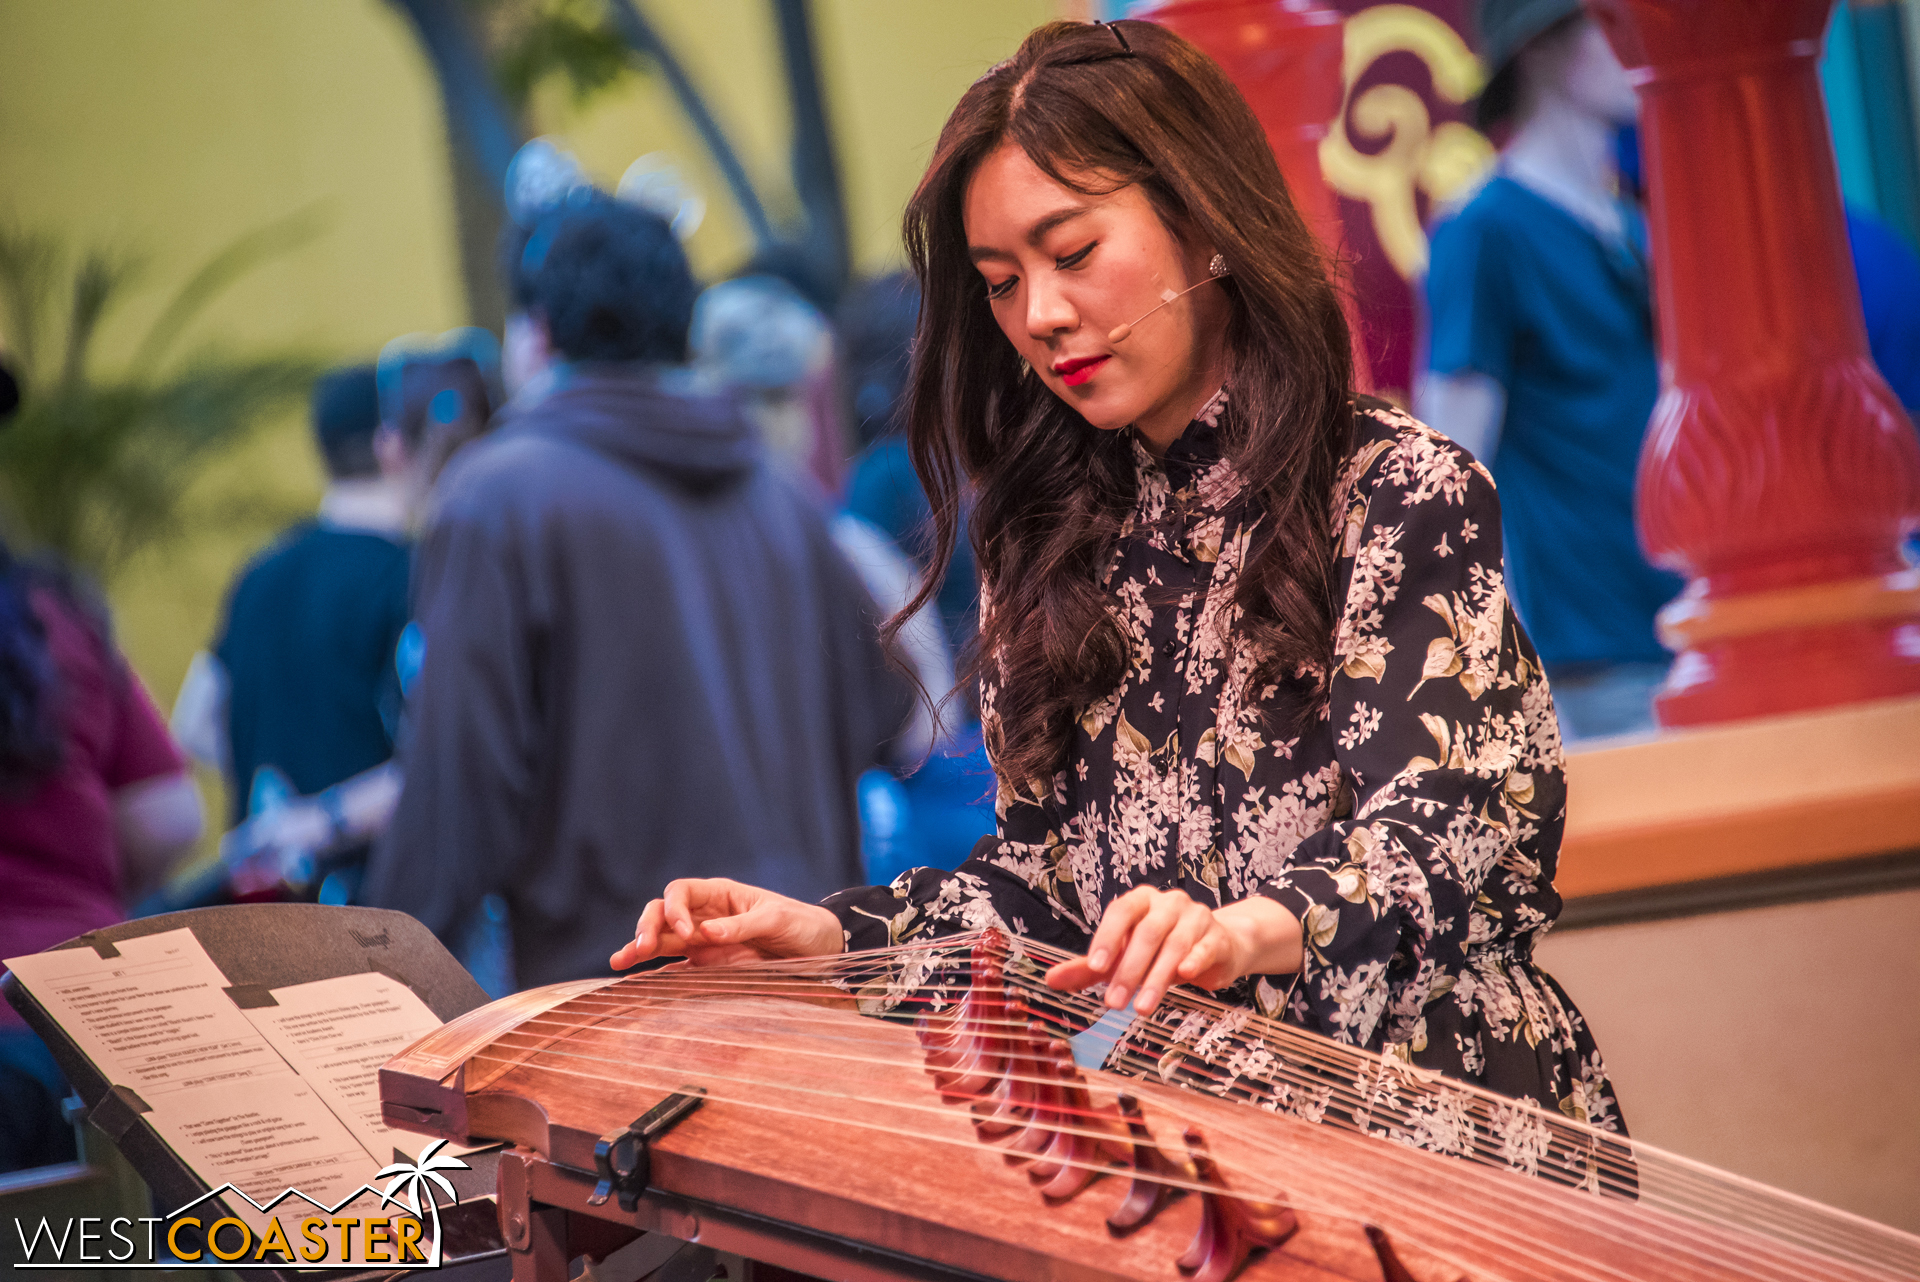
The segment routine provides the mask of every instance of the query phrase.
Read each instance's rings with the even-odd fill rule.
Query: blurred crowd
[[[979,591],[967,539],[947,566],[928,565],[925,500],[902,431],[919,292],[900,274],[860,281],[830,301],[806,275],[766,261],[702,290],[663,212],[596,190],[541,142],[539,191],[517,193],[500,265],[512,303],[504,330],[404,336],[318,380],[310,402],[313,439],[329,479],[315,515],[286,531],[242,570],[166,721],[116,649],[102,600],[60,566],[0,551],[0,957],[32,952],[141,911],[280,897],[404,909],[432,926],[492,993],[601,973],[645,902],[674,876],[730,876],[807,900],[921,865],[956,866],[994,825],[993,786],[965,674]],[[1510,591],[1547,666],[1568,739],[1645,731],[1666,662],[1654,618],[1681,582],[1643,559],[1633,525],[1634,474],[1659,382],[1629,84],[1578,3],[1491,0],[1479,23],[1491,77],[1478,123],[1505,143],[1493,173],[1437,217],[1426,289],[1428,356],[1413,408],[1491,467],[1503,500]],[[1882,227],[1856,217],[1853,228],[1876,360],[1909,408],[1920,402],[1920,258]],[[0,1006],[0,1171],[71,1156],[57,1067],[11,1010]],[[229,800],[220,858],[189,876],[170,875],[202,835],[190,760],[222,772]]]
[[[512,304],[502,340],[482,329],[395,338],[373,360],[328,371],[311,393],[312,437],[328,479],[317,510],[254,556],[232,583],[216,633],[192,662],[167,723],[116,649],[102,601],[74,577],[41,560],[0,560],[0,659],[6,666],[0,811],[0,952],[29,953],[136,914],[226,902],[291,898],[404,909],[433,927],[493,993],[600,972],[647,899],[675,875],[730,875],[808,898],[926,864],[957,865],[993,826],[992,786],[973,707],[955,691],[978,592],[966,553],[923,602],[925,501],[899,441],[918,291],[901,275],[859,282],[831,309],[798,281],[758,267],[701,291],[667,218],[577,180],[522,209],[501,253]],[[0,1091],[12,1102],[0,1134],[0,1166],[10,1169],[72,1157],[54,1061],[8,1008],[0,1014]],[[223,774],[229,803],[218,861],[168,878],[202,833],[190,760]]]

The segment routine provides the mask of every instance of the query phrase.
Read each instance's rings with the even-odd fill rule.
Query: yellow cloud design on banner
[[[1480,91],[1485,81],[1480,62],[1450,25],[1429,11],[1405,4],[1378,4],[1354,14],[1346,21],[1343,66],[1344,95],[1341,110],[1319,149],[1324,178],[1336,192],[1369,205],[1376,235],[1397,272],[1411,281],[1425,272],[1429,245],[1418,215],[1417,192],[1424,191],[1432,200],[1443,200],[1478,175],[1494,157],[1487,138],[1463,123],[1445,121],[1435,128],[1423,97],[1402,84],[1379,84],[1354,97],[1354,86],[1378,59],[1392,52],[1409,52],[1420,58],[1431,73],[1435,93],[1449,103],[1464,103]],[[1349,121],[1362,140],[1386,139],[1386,145],[1372,155],[1357,150],[1348,134]]]

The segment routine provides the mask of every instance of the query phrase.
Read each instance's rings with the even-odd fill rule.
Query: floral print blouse
[[[1210,906],[1265,894],[1302,921],[1306,960],[1299,976],[1250,977],[1220,995],[1358,1047],[1379,1049],[1604,1127],[1623,1129],[1600,1058],[1581,1016],[1530,955],[1561,907],[1552,880],[1564,819],[1563,756],[1547,681],[1503,588],[1498,499],[1488,470],[1442,436],[1379,401],[1356,401],[1355,444],[1330,506],[1345,597],[1336,626],[1330,698],[1296,731],[1305,684],[1251,685],[1252,657],[1236,636],[1235,584],[1261,513],[1219,447],[1222,392],[1158,461],[1136,441],[1137,499],[1105,573],[1111,611],[1132,643],[1132,662],[1118,687],[1082,713],[1060,773],[1044,781],[998,780],[999,831],[956,871],[913,869],[888,886],[845,891],[827,900],[855,949],[995,925],[1082,953],[1108,902],[1140,884],[1179,889]],[[995,686],[989,678],[980,691],[991,744]]]

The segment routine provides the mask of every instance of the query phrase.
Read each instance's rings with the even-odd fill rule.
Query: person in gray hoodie
[[[834,544],[825,513],[769,456],[733,402],[701,393],[683,367],[696,282],[666,222],[610,199],[573,197],[508,244],[512,301],[503,367],[512,397],[493,433],[460,451],[444,473],[417,555],[415,614],[426,644],[400,751],[405,782],[391,827],[376,849],[360,899],[409,912],[452,942],[488,894],[507,901],[517,982],[523,987],[607,973],[606,956],[627,939],[640,908],[675,877],[732,877],[810,901],[862,880],[855,783],[907,721],[912,687],[881,650],[877,610]]]

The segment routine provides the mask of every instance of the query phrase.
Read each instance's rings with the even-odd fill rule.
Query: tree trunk
[[[849,237],[835,147],[827,116],[811,26],[810,0],[773,0],[788,84],[788,94],[793,123],[792,170],[795,187],[808,221],[800,244],[810,276],[817,282],[818,291],[830,305],[844,288],[850,269]]]
[[[388,0],[408,18],[433,69],[440,92],[448,138],[462,275],[470,322],[500,331],[506,311],[506,293],[498,268],[498,244],[505,221],[504,186],[507,168],[523,140],[523,131],[499,95],[479,43],[456,0]]]
[[[757,249],[764,250],[780,240],[739,158],[681,62],[632,0],[614,0],[609,9],[615,28],[632,51],[652,62],[667,82],[669,87],[723,176],[752,233]]]

